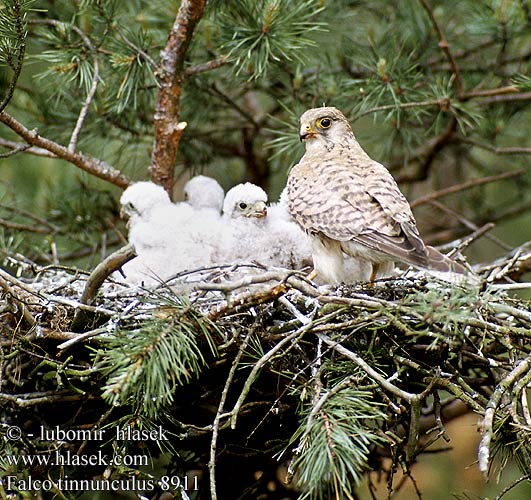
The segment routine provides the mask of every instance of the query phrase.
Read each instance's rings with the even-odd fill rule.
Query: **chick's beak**
[[[263,218],[267,216],[267,207],[265,202],[261,201],[258,201],[252,205],[246,217]]]
[[[299,133],[299,137],[301,142],[306,140],[309,138],[315,137],[317,133],[315,129],[310,125],[312,124],[307,124],[305,125],[301,125],[301,127]]]
[[[120,210],[120,218],[124,220],[124,221],[128,221],[130,218],[130,214],[125,207],[122,206]]]

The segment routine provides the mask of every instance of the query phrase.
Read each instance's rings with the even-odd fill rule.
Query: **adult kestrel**
[[[388,275],[393,268],[395,260],[420,268],[446,272],[466,273],[464,267],[423,242],[409,204],[389,171],[381,164],[371,159],[358,143],[346,118],[339,110],[333,107],[308,109],[300,118],[300,139],[305,142],[306,151],[300,162],[291,169],[288,178],[288,201],[290,214],[312,238],[312,254],[316,273],[333,285],[345,281],[344,254],[372,263],[371,281],[383,275]]]

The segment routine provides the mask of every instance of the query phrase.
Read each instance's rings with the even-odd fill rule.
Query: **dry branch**
[[[103,161],[80,152],[75,152],[60,144],[44,137],[40,136],[36,129],[30,130],[9,114],[2,112],[0,115],[0,121],[10,128],[14,132],[27,142],[27,144],[50,152],[56,158],[65,160],[90,174],[123,188],[125,188],[130,184],[130,180],[126,176]]]
[[[399,464],[409,470],[420,453],[432,451],[432,444],[446,438],[445,423],[469,410],[488,417],[495,411],[496,418],[509,432],[513,424],[527,418],[522,406],[499,404],[510,391],[519,402],[527,384],[517,376],[528,369],[529,357],[525,353],[531,319],[527,302],[519,303],[490,289],[467,289],[420,277],[388,279],[370,287],[363,283],[335,288],[318,288],[291,270],[268,269],[255,265],[237,265],[184,272],[155,291],[122,287],[102,280],[117,266],[104,262],[92,277],[81,276],[73,294],[73,279],[58,287],[57,278],[52,280],[54,290],[40,290],[38,302],[27,303],[35,322],[25,339],[33,344],[31,350],[17,337],[2,337],[2,346],[18,351],[25,364],[19,376],[24,388],[5,382],[0,398],[17,416],[27,408],[41,408],[50,403],[68,402],[75,420],[84,414],[80,410],[90,398],[99,412],[91,419],[98,422],[109,408],[101,403],[101,373],[92,373],[93,361],[81,360],[84,345],[99,346],[104,354],[108,339],[129,331],[128,344],[144,337],[144,326],[154,322],[158,332],[191,312],[215,324],[217,354],[190,387],[184,386],[168,412],[187,429],[186,441],[205,468],[205,489],[210,489],[213,498],[222,496],[220,463],[230,459],[231,440],[243,433],[245,442],[256,439],[263,427],[267,441],[278,426],[278,416],[293,434],[298,425],[308,426],[322,417],[325,405],[350,387],[369,389],[376,403],[387,410],[381,431],[386,440],[374,452],[372,466],[391,476]],[[496,263],[477,269],[492,282],[503,278],[529,255],[529,248],[522,248]],[[83,395],[71,391],[53,392],[49,385],[65,376],[74,388],[82,378],[92,383]],[[31,390],[31,371],[42,362],[48,371],[46,391]],[[89,332],[75,334],[72,327],[80,308],[97,321]],[[21,300],[21,291],[30,292],[33,287],[7,275],[4,281],[17,293],[3,296],[4,301]],[[140,358],[132,354],[126,374],[136,373]],[[498,443],[497,429],[486,420],[486,433]],[[202,411],[201,422],[190,421],[189,407]],[[66,318],[56,336],[52,327],[59,313]],[[296,412],[301,404],[310,405],[306,417],[300,421]],[[285,459],[299,456],[296,448],[287,446]],[[439,390],[452,395],[446,402],[439,401]],[[128,255],[127,247],[112,258],[117,261]],[[481,449],[493,454],[486,437]],[[157,347],[155,343],[142,351],[144,357]],[[168,303],[182,303],[184,308],[172,310]],[[510,350],[515,360],[499,355]],[[53,314],[44,312],[55,303]],[[4,363],[5,380],[10,363]],[[65,362],[65,353],[74,356]]]

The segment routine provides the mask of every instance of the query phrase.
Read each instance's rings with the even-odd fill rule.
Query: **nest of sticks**
[[[198,471],[205,497],[234,498],[234,481],[225,473],[237,467],[242,476],[240,494],[252,492],[252,498],[286,498],[302,492],[313,498],[340,491],[355,498],[355,488],[362,480],[375,480],[367,471],[381,471],[393,490],[392,478],[399,467],[408,474],[418,455],[446,445],[446,422],[469,411],[479,415],[481,440],[478,450],[478,467],[488,477],[494,456],[515,457],[527,479],[531,462],[531,419],[527,389],[531,379],[531,316],[529,300],[515,298],[513,289],[530,287],[519,281],[531,267],[531,245],[524,245],[497,261],[475,268],[483,283],[478,288],[454,285],[415,273],[373,283],[318,288],[300,272],[282,269],[267,269],[252,263],[185,272],[155,289],[134,288],[109,280],[110,272],[133,255],[127,246],[90,274],[67,267],[39,268],[11,259],[7,264],[12,272],[0,271],[1,299],[0,321],[2,426],[18,426],[27,436],[36,435],[38,428],[104,428],[110,426],[150,427],[162,423],[173,435],[169,449],[146,446],[151,457],[172,456],[164,467],[184,473]],[[24,454],[49,451],[51,444],[27,437],[14,442],[3,437],[4,452]],[[123,452],[128,443],[58,442],[53,447],[83,454],[96,445]],[[82,473],[105,476],[139,474],[131,469],[106,466]],[[40,466],[29,470],[31,475],[46,477],[54,472]],[[3,467],[3,473],[24,474],[13,465]]]

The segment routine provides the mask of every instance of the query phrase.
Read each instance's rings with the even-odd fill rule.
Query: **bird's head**
[[[120,199],[121,213],[122,218],[130,218],[134,216],[143,216],[147,214],[157,206],[172,204],[167,192],[162,187],[151,182],[137,182],[128,187],[123,193]]]
[[[215,179],[202,175],[198,175],[189,180],[184,187],[184,200],[195,209],[212,209],[219,213],[221,212],[223,203],[224,195],[223,189]]]
[[[312,108],[303,113],[300,119],[300,125],[299,134],[300,140],[305,142],[307,148],[312,144],[317,143],[334,144],[342,142],[353,137],[352,130],[348,121],[341,111],[334,107],[323,107],[319,108]]]
[[[227,192],[223,206],[223,216],[234,219],[239,218],[250,218],[261,219],[267,216],[267,195],[263,189],[251,183],[247,183],[237,185]]]

